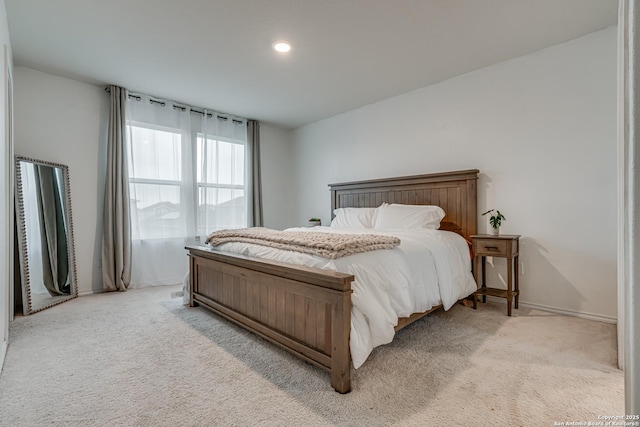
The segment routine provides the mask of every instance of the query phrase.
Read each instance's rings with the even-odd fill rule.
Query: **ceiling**
[[[617,24],[617,0],[215,0],[5,0],[15,66],[22,66],[98,85],[116,84],[133,91],[268,122],[287,128],[294,128],[515,57],[520,56]],[[276,54],[270,47],[277,38],[292,41],[293,49],[288,55]]]

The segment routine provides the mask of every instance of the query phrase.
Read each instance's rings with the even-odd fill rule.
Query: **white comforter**
[[[311,255],[244,243],[228,243],[218,246],[218,250],[294,264],[333,270],[354,275],[350,343],[351,356],[355,369],[362,365],[374,347],[391,342],[395,333],[394,329],[399,317],[407,317],[413,313],[422,312],[442,303],[446,311],[458,301],[476,291],[476,284],[471,273],[471,267],[468,245],[462,237],[452,232],[426,229],[397,230],[341,229],[322,227],[289,229],[297,231],[314,231],[344,233],[393,235],[401,239],[401,245],[391,250],[381,250],[347,256],[333,260]]]

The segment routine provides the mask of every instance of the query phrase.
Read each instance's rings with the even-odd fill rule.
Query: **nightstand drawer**
[[[503,240],[476,240],[476,254],[480,255],[497,256],[507,256],[507,242]]]

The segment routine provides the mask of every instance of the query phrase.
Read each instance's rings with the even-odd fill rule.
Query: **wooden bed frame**
[[[351,324],[351,283],[354,279],[353,275],[225,253],[204,246],[189,246],[190,268],[190,307],[201,304],[219,315],[276,344],[306,361],[330,372],[332,385],[337,392],[346,393],[350,391],[350,373],[351,365],[349,343]],[[447,213],[442,223],[444,228],[457,232],[467,238],[476,233],[477,219],[477,185],[478,169],[452,172],[334,184],[330,185],[332,196],[332,209],[343,207],[377,207],[384,202],[418,205],[440,205]],[[440,307],[425,312],[399,319],[398,330]]]

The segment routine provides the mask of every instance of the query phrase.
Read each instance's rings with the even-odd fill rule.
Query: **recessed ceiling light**
[[[280,53],[288,53],[291,49],[291,44],[288,42],[283,40],[279,40],[279,41],[274,42],[272,46],[274,50]]]

